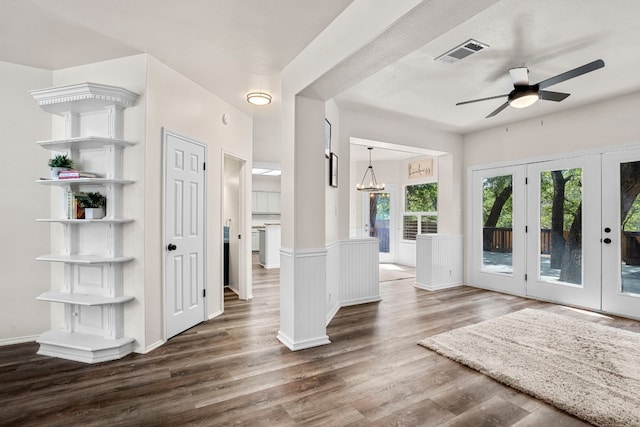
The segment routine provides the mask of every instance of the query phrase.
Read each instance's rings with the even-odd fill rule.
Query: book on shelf
[[[77,170],[68,170],[66,171],[61,171],[58,176],[58,179],[68,179],[89,178],[96,178],[97,174],[90,172],[81,171]]]
[[[82,192],[66,191],[66,213],[67,219],[85,219],[85,212],[83,207],[81,207],[77,200],[78,196],[86,194]]]

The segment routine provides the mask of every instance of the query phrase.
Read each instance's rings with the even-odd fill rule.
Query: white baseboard
[[[277,337],[278,340],[292,351],[296,351],[319,346],[323,345],[330,344],[329,337],[326,335],[319,337],[302,341],[296,342],[293,341],[280,331],[279,330]]]
[[[160,340],[156,342],[147,347],[141,351],[136,351],[136,353],[145,354],[146,354],[158,348],[167,342],[165,341],[167,340]]]
[[[223,310],[219,310],[209,315],[207,320],[210,320],[222,314],[223,314]]]
[[[340,302],[339,304],[335,304],[334,306],[327,315],[326,324],[327,325],[328,325],[338,312],[340,310],[341,306]]]
[[[370,297],[355,299],[345,301],[341,301],[340,305],[341,307],[345,307],[355,305],[365,304],[367,303],[378,302],[382,300],[383,299],[379,296],[374,296]]]
[[[464,285],[460,282],[445,283],[430,285],[426,285],[415,282],[414,287],[425,290],[429,291],[433,291],[451,288],[452,288]]]
[[[40,335],[35,335],[31,336],[15,337],[12,338],[0,339],[0,346],[4,346],[29,342],[35,342],[39,336]]]

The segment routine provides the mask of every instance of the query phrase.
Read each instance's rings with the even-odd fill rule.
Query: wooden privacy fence
[[[512,252],[513,233],[511,228],[483,227],[483,251],[508,253]],[[540,229],[541,249],[541,254],[551,254],[551,229]],[[565,240],[568,235],[568,231],[564,231]]]
[[[508,253],[512,252],[513,233],[511,228],[483,227],[483,251],[494,252]],[[640,232],[623,232],[623,237],[621,243],[621,253],[622,259],[626,264],[633,265],[640,265]],[[541,254],[551,254],[551,229],[540,229]],[[565,240],[568,235],[568,231],[563,232]]]

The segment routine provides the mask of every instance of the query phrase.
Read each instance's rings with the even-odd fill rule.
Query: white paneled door
[[[205,147],[201,144],[163,129],[165,182],[164,195],[164,243],[165,291],[164,295],[166,339],[167,339],[205,320],[206,312],[204,300],[205,296],[205,223]]]

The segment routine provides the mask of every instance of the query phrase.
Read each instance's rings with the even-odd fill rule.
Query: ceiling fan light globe
[[[539,99],[539,95],[537,91],[528,91],[524,92],[516,93],[509,98],[509,105],[515,108],[525,108],[530,106],[534,104]]]

